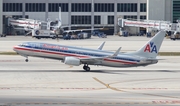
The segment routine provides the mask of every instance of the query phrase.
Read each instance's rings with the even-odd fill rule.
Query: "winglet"
[[[116,57],[119,53],[121,49],[121,47],[118,48],[118,50],[112,55],[108,57],[112,58],[110,57]]]
[[[99,45],[98,50],[102,50],[103,47],[105,43],[105,41],[100,44],[102,45]]]
[[[119,47],[117,51],[112,55],[114,57],[118,55],[121,49],[121,47]]]

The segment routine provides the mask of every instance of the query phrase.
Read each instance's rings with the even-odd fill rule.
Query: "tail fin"
[[[61,7],[59,7],[59,12],[58,23],[58,27],[59,29],[62,25],[61,14]]]
[[[145,57],[150,58],[156,58],[156,57],[158,54],[160,47],[165,36],[165,31],[160,31],[152,38],[141,48],[134,53],[136,55]]]

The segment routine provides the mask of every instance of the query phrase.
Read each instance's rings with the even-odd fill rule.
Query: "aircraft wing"
[[[55,26],[51,26],[49,27],[60,28],[66,28],[71,26],[67,25],[66,25],[58,27],[57,25]]]
[[[101,64],[101,61],[107,57],[92,57],[94,58],[90,57],[92,58],[80,58],[81,63],[84,64],[92,64],[96,65]]]
[[[121,47],[119,47],[117,51],[112,55],[103,57],[97,57],[83,58],[79,58],[82,63],[87,63],[100,64],[100,61],[106,58],[111,58],[115,57],[119,54]]]
[[[70,27],[69,25],[65,26],[66,25],[62,26],[61,27],[61,28],[65,28]]]
[[[93,29],[85,29],[73,30],[65,30],[64,33],[75,32],[82,31],[80,32],[85,31],[98,30],[104,29],[102,28],[95,28]]]
[[[152,58],[153,59],[149,58],[145,60],[149,61],[160,60],[166,60],[164,59]]]

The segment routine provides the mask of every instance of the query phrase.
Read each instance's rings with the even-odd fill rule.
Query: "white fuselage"
[[[119,55],[114,57],[109,58],[108,56],[110,56],[114,53],[112,52],[100,50],[83,48],[68,46],[63,45],[59,45],[43,43],[28,42],[18,46],[14,46],[14,51],[23,56],[30,56],[37,57],[54,59],[59,60],[64,60],[66,56],[67,57],[72,57],[80,59],[84,59],[99,58],[103,58],[101,59],[95,59],[88,62],[89,65],[98,65],[114,67],[129,67],[144,66],[157,63],[157,61],[146,61],[146,58],[134,55],[130,55],[121,53],[117,54]],[[84,64],[83,62],[82,64]]]

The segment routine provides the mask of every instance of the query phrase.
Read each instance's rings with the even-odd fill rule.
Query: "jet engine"
[[[70,57],[65,57],[64,63],[69,65],[78,66],[81,64],[80,60],[78,58]]]

